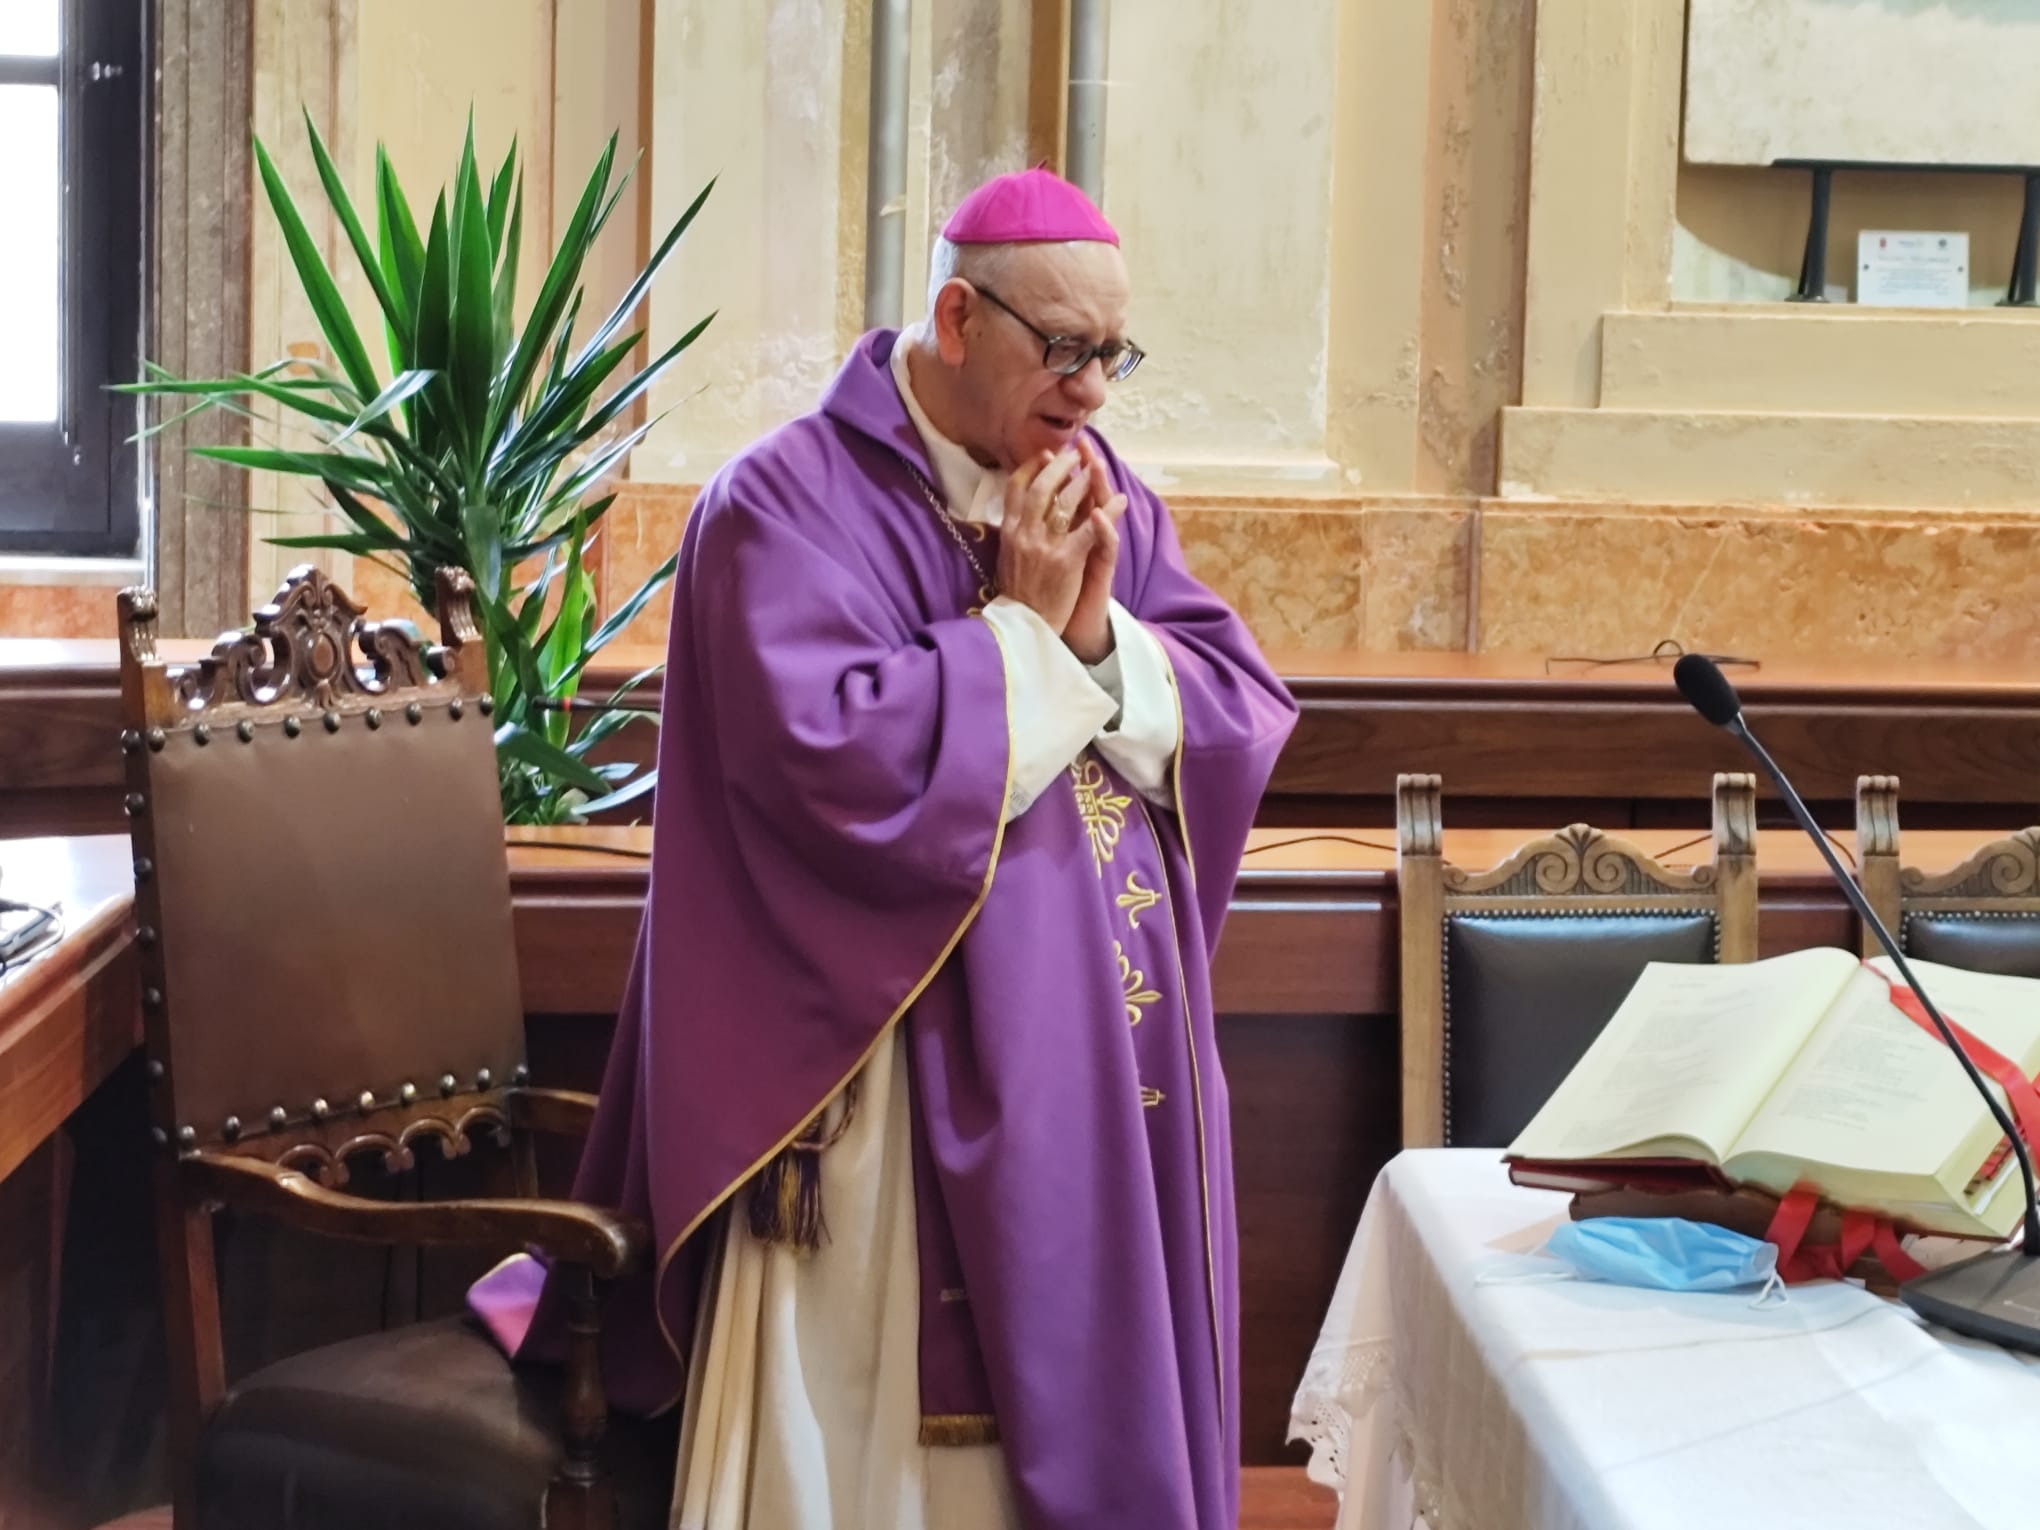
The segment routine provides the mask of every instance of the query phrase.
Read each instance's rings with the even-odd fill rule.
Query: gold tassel
[[[919,1444],[924,1447],[949,1447],[997,1444],[1000,1438],[996,1418],[989,1414],[925,1415],[920,1422]]]
[[[855,1115],[856,1085],[854,1080],[843,1092],[844,1109],[840,1120],[824,1136],[822,1111],[815,1116],[792,1143],[766,1163],[753,1183],[749,1211],[750,1230],[761,1242],[788,1247],[798,1252],[816,1252],[828,1236],[821,1194],[821,1154],[843,1136]]]

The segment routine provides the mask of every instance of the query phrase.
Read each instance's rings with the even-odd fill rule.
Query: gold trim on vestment
[[[795,1139],[864,1068],[901,1019],[943,967],[981,911],[989,895],[1002,850],[1013,777],[1012,722],[1012,689],[1008,677],[1008,654],[996,626],[977,613],[999,648],[1007,725],[1008,745],[1004,785],[998,798],[998,818],[981,888],[959,925],[928,968],[884,1024],[873,1041],[817,1105],[801,1113],[796,1125],[704,1207],[665,1248],[655,1269],[653,1296],[654,1312],[662,1337],[683,1372],[683,1394],[687,1357],[670,1333],[660,1300],[665,1272],[682,1245],[725,1203]]]
[[[1202,1220],[1207,1266],[1207,1280],[1221,1428],[1225,1421],[1225,1361],[1216,1281],[1215,1256],[1211,1225],[1211,1197],[1208,1179],[1208,1150],[1200,1069],[1197,1057],[1197,1041],[1181,959],[1181,925],[1172,917],[1173,953],[1178,972],[1179,998],[1184,1018],[1192,1083],[1198,1152]],[[1140,812],[1160,861],[1172,916],[1182,909],[1174,894],[1165,851],[1144,800]],[[1190,918],[1201,918],[1194,905],[1186,912]]]
[[[1156,639],[1155,646],[1162,655],[1176,711],[1178,727],[1177,741],[1171,768],[1171,782],[1174,805],[1191,878],[1193,898],[1196,890],[1197,870],[1185,805],[1185,799],[1182,781],[1182,764],[1187,745],[1187,727],[1180,690],[1172,659],[1165,644]]]

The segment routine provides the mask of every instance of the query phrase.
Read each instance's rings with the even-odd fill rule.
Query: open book
[[[1868,964],[1842,949],[1814,949],[1737,965],[1651,964],[1585,1055],[1507,1152],[1518,1183],[1573,1190],[1597,1189],[1613,1183],[1674,1185],[1694,1172],[1782,1195],[1804,1180],[1838,1206],[1874,1211],[1909,1229],[1999,1240],[2011,1234],[2024,1210],[2019,1178],[2000,1131],[1948,1047],[1895,1006],[1886,977],[1897,975],[1882,957]],[[2019,1065],[2029,1078],[2040,1068],[2040,980],[1985,974],[1914,961],[1911,968],[1944,1016]]]

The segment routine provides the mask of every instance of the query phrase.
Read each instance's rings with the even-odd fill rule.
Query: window
[[[142,297],[143,5],[134,0],[0,0],[0,312],[0,551],[123,556],[135,553],[138,533],[134,402],[105,389],[138,374]]]

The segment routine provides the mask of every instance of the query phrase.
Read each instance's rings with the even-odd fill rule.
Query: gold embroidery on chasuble
[[[1162,1091],[1148,1086],[1141,1086],[1140,1091],[1141,1104],[1145,1108],[1154,1108],[1163,1103],[1165,1097]]]
[[[1141,1022],[1146,1006],[1159,1002],[1162,996],[1159,992],[1148,986],[1144,972],[1133,967],[1130,958],[1116,939],[1113,947],[1118,961],[1129,1026],[1138,1026]]]
[[[1140,927],[1139,916],[1160,903],[1160,893],[1156,890],[1141,886],[1139,882],[1139,872],[1128,872],[1125,890],[1115,900],[1117,906],[1126,912],[1129,929],[1137,931]]]
[[[1102,877],[1102,867],[1113,860],[1125,825],[1127,809],[1132,798],[1113,792],[1111,780],[1096,760],[1086,755],[1070,767],[1078,808],[1091,844],[1095,867]]]

